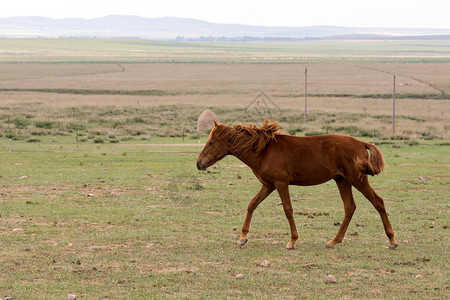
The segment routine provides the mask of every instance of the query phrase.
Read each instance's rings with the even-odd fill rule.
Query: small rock
[[[280,242],[276,240],[271,243],[274,245],[278,245]]]
[[[414,277],[417,279],[418,279],[422,277],[422,276],[423,275],[419,274]]]
[[[29,177],[27,176],[22,176],[19,178],[23,179],[27,179]]]
[[[242,274],[238,274],[234,277],[237,279],[243,279],[244,277],[244,275]]]
[[[75,300],[76,299],[76,295],[74,294],[69,294],[67,298],[69,300]]]
[[[404,245],[405,244],[408,244],[409,241],[407,240],[403,240]]]
[[[229,182],[228,185],[230,186],[235,185],[231,182]]]
[[[333,284],[337,283],[337,282],[336,278],[332,275],[331,276],[330,274],[326,276],[325,280],[325,284]]]
[[[89,197],[94,197],[95,195],[96,194],[92,194],[90,193],[86,195]]]
[[[261,262],[260,266],[265,267],[271,266],[269,265],[271,264],[270,261],[266,260],[265,260],[262,262]]]
[[[424,180],[424,177],[420,176],[418,176],[419,181],[420,180]]]
[[[24,230],[21,228],[15,228],[11,230],[14,232],[19,232]]]

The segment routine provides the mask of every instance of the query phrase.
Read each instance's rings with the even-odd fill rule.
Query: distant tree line
[[[189,37],[179,36],[172,40],[176,42],[283,42],[300,41],[323,40],[450,40],[450,35],[437,35],[415,36],[391,36],[371,34],[355,34],[351,35],[330,36],[322,37],[269,37],[247,36],[228,37],[222,36],[223,37],[211,36]]]
[[[309,38],[303,38],[281,37],[262,37],[252,36],[230,37],[225,37],[207,36],[193,37],[191,38],[182,36],[178,36],[178,37],[172,41],[181,42],[279,42],[277,41],[284,42],[294,41],[315,40],[321,39],[316,37],[312,38],[308,37]]]

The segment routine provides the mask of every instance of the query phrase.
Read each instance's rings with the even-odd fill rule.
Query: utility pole
[[[396,74],[394,74],[393,77],[393,113],[392,118],[393,116],[393,122],[392,133],[395,138],[395,99],[396,93],[395,89],[396,83]]]
[[[305,72],[304,70],[305,76],[305,85],[304,90],[305,92],[304,91],[305,100],[304,117],[304,122],[306,126],[307,120],[307,67],[305,67]]]

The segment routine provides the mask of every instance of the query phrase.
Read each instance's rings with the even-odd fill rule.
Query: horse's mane
[[[218,137],[220,137],[230,142],[232,146],[232,151],[242,154],[248,152],[252,152],[259,154],[263,151],[270,142],[276,140],[276,137],[283,134],[279,127],[278,121],[270,121],[266,118],[262,126],[258,127],[253,123],[241,124],[237,124],[232,127],[222,124],[218,124],[211,133]]]

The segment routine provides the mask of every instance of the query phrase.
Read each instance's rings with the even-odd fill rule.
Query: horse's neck
[[[236,141],[233,141],[230,137],[229,139],[225,141],[228,143],[229,150],[229,154],[230,154],[234,156],[243,162],[247,165],[254,170],[258,168],[261,160],[259,155],[251,151],[245,151],[243,152],[231,150],[234,148]],[[230,130],[232,130],[231,127]]]
[[[232,151],[231,154],[240,160],[252,169],[254,170],[258,169],[261,161],[261,157],[255,153],[251,151],[248,151],[243,153],[239,153]]]

